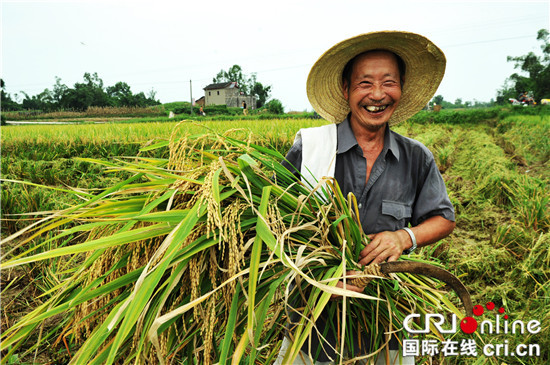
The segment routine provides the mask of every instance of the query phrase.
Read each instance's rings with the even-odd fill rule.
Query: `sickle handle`
[[[461,300],[467,315],[473,316],[473,307],[470,295],[463,283],[455,276],[446,270],[431,264],[411,261],[394,261],[378,264],[373,264],[366,267],[362,273],[369,276],[351,279],[348,282],[353,285],[361,287],[365,287],[374,276],[386,276],[391,273],[407,273],[423,275],[435,278],[448,284],[457,294]]]

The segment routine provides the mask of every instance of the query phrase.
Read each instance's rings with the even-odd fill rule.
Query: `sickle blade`
[[[473,313],[473,307],[470,295],[467,289],[459,279],[448,271],[436,266],[430,264],[410,261],[394,261],[380,264],[380,270],[383,274],[398,273],[407,273],[423,275],[435,278],[448,284],[457,294],[461,300],[467,315],[472,317]]]

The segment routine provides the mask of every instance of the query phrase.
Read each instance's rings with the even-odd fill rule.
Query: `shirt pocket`
[[[410,219],[412,215],[412,210],[411,205],[405,203],[394,201],[386,200],[382,200],[382,210],[383,220],[385,220],[388,227],[394,230],[403,228]]]

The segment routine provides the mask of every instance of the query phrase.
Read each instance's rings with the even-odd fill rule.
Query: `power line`
[[[534,37],[531,35],[527,35],[525,36],[518,36],[514,37],[504,38],[489,40],[476,41],[472,42],[456,44],[452,45],[442,46],[443,47],[455,47],[471,45],[475,44],[479,44],[496,42],[510,40],[519,39],[530,38]]]

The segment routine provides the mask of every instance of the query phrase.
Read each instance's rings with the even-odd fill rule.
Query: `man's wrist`
[[[416,238],[414,234],[410,228],[406,227],[404,227],[403,230],[407,233],[411,240],[412,244],[410,248],[404,250],[403,253],[404,254],[411,254],[417,247],[417,243]]]

